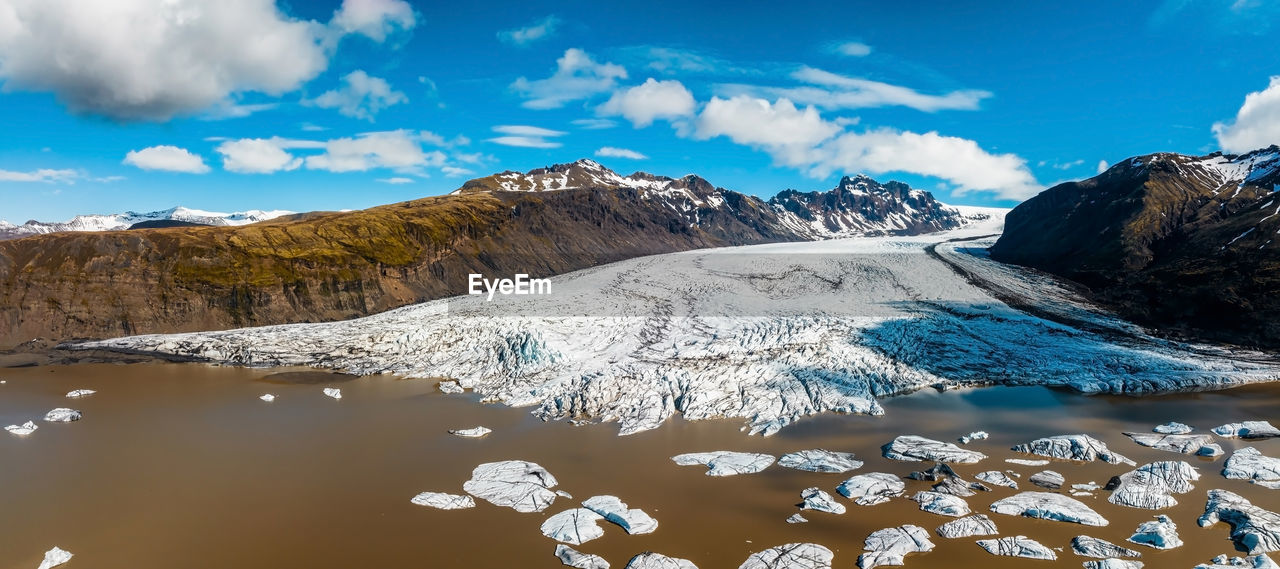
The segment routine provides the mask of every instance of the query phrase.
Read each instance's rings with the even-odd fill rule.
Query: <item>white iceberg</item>
[[[633,557],[626,566],[625,569],[698,569],[695,564],[685,559],[669,557],[664,555],[652,552],[644,552]]]
[[[324,388],[323,391],[324,395],[336,399],[342,399],[342,393],[339,388]]]
[[[801,515],[800,513],[795,513],[788,517],[785,521],[790,524],[807,523],[809,520]]]
[[[586,554],[573,549],[563,544],[557,544],[553,554],[561,560],[562,564],[577,569],[609,569],[610,564],[600,556],[592,554]]]
[[[997,501],[991,505],[991,511],[1002,514],[1074,523],[1095,526],[1106,526],[1109,522],[1099,514],[1083,503],[1070,497],[1059,494],[1042,492],[1023,492],[1014,496]]]
[[[807,471],[830,473],[842,473],[857,469],[863,466],[863,461],[855,460],[854,454],[845,452],[836,452],[820,449],[796,451],[783,455],[778,460],[779,466]]]
[[[1198,565],[1193,569],[1280,569],[1280,565],[1278,565],[1267,556],[1262,554],[1246,557],[1228,557],[1224,553],[1213,558],[1209,564],[1202,564]]]
[[[1163,434],[1181,435],[1189,433],[1193,431],[1193,428],[1188,425],[1178,422],[1171,422],[1154,427],[1152,432]]]
[[[975,514],[945,523],[935,530],[941,537],[952,539],[976,536],[998,535],[997,525],[986,514]]]
[[[1118,477],[1119,482],[1108,499],[1111,503],[1130,507],[1155,510],[1171,507],[1178,503],[1172,494],[1185,494],[1193,489],[1192,482],[1199,479],[1200,475],[1190,464],[1180,461],[1163,461],[1144,465],[1135,470]]]
[[[1032,475],[1028,480],[1032,483],[1038,486],[1049,489],[1060,489],[1065,483],[1065,479],[1063,475],[1055,471],[1045,470]]]
[[[86,389],[78,389],[68,392],[66,395],[67,398],[76,398],[85,397],[96,393],[96,390]]]
[[[540,529],[544,535],[558,541],[574,545],[579,545],[603,536],[605,531],[597,523],[605,518],[592,510],[584,508],[573,508],[550,516],[541,524]]]
[[[1246,421],[1244,422],[1227,424],[1217,427],[1212,430],[1215,434],[1228,438],[1256,439],[1280,437],[1280,429],[1278,429],[1267,421]]]
[[[21,425],[10,425],[5,427],[5,430],[15,435],[24,436],[29,435],[39,428],[33,421],[27,421]]]
[[[1014,489],[1018,489],[1018,484],[1004,472],[993,470],[979,473],[974,477],[978,480],[996,486],[1002,486]]]
[[[72,558],[74,554],[55,546],[51,550],[47,551],[41,563],[37,569],[51,569],[69,562]]]
[[[465,390],[457,381],[447,380],[445,381],[441,381],[436,385],[440,391],[447,394],[454,394],[463,393]]]
[[[752,554],[740,565],[738,569],[831,569],[832,562],[834,555],[830,549],[814,543],[789,543]]]
[[[1107,558],[1083,562],[1084,569],[1141,569],[1145,566],[1143,562],[1116,558]]]
[[[1062,435],[1042,438],[1011,448],[1016,452],[1038,455],[1056,459],[1081,461],[1088,462],[1099,460],[1112,464],[1124,463],[1132,466],[1137,465],[1133,461],[1117,453],[1112,452],[1105,443],[1086,434]]]
[[[1149,546],[1158,549],[1173,549],[1183,544],[1178,534],[1176,525],[1168,516],[1160,515],[1154,520],[1141,523],[1135,532],[1128,540],[1133,543]]]
[[[259,397],[260,401],[261,400],[269,403],[275,400],[276,396],[272,394],[264,394]]]
[[[678,455],[671,459],[680,466],[703,465],[708,467],[707,476],[728,476],[732,475],[756,473],[765,469],[776,460],[772,455],[729,451],[717,451],[713,452],[689,453]]]
[[[558,484],[556,478],[538,464],[519,460],[513,460],[481,464],[474,469],[470,480],[466,481],[463,487],[465,492],[499,506],[508,507],[524,513],[539,512],[547,508],[555,501],[557,494],[550,489]]]
[[[864,542],[864,547],[867,551],[858,557],[858,566],[863,569],[872,569],[879,566],[903,566],[905,555],[912,553],[924,553],[932,550],[936,546],[930,541],[927,531],[916,525],[903,525],[903,526],[878,530],[869,535]]]
[[[953,444],[934,440],[914,435],[904,435],[895,438],[892,442],[882,447],[883,455],[887,458],[904,461],[930,461],[946,463],[960,463],[969,464],[978,462],[986,458],[985,454],[975,451],[963,449]]]
[[[45,415],[44,420],[50,422],[73,422],[82,419],[82,414],[80,411],[68,408],[54,408]]]
[[[842,514],[846,512],[846,507],[840,503],[830,494],[816,487],[810,487],[801,492],[802,501],[801,508],[804,509],[835,514]]]
[[[1123,433],[1139,445],[1165,451],[1191,455],[1214,456],[1221,454],[1221,447],[1214,443],[1212,436],[1205,434],[1167,434],[1127,432]]]
[[[483,426],[478,426],[473,428],[449,430],[449,433],[456,436],[467,438],[477,438],[485,436],[491,433],[493,430]]]
[[[468,495],[461,495],[445,493],[431,492],[423,492],[416,495],[411,499],[411,503],[417,505],[431,507],[444,510],[466,509],[475,507],[474,499]]]
[[[1074,537],[1071,544],[1074,552],[1078,555],[1087,557],[1102,558],[1135,557],[1141,557],[1141,553],[1137,551],[1120,546],[1110,542],[1089,536],[1082,535]]]
[[[953,495],[930,491],[919,491],[911,498],[918,503],[921,510],[940,515],[954,517],[961,517],[969,514],[970,510],[964,499]]]
[[[1255,447],[1246,447],[1235,451],[1225,464],[1222,473],[1227,479],[1238,479],[1249,480],[1255,484],[1272,489],[1280,489],[1280,459],[1270,457],[1263,455]]]
[[[1248,500],[1234,493],[1219,489],[1209,490],[1205,511],[1198,520],[1200,527],[1208,527],[1220,521],[1228,524],[1232,527],[1230,537],[1237,546],[1252,555],[1280,551],[1280,514],[1254,505]]]
[[[1050,465],[1050,460],[1030,459],[1019,459],[1013,458],[1011,459],[1005,459],[1005,462],[1018,465],[1036,467]]]
[[[856,504],[866,506],[878,504],[886,502],[892,497],[900,496],[905,489],[905,483],[897,476],[879,472],[856,475],[846,480],[837,487],[837,492],[842,495],[853,500]]]
[[[1054,551],[1032,539],[1020,535],[996,539],[980,540],[976,543],[993,555],[1045,560],[1056,560],[1057,556]]]
[[[978,440],[984,440],[989,438],[989,434],[985,431],[975,431],[966,435],[959,437],[959,442],[962,444],[968,444],[971,442]]]
[[[595,512],[608,521],[619,526],[630,535],[651,533],[657,529],[658,522],[641,509],[629,509],[628,505],[615,496],[606,495],[592,497],[582,502],[582,506]]]

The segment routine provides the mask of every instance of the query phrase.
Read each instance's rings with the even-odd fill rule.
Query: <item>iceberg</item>
[[[557,544],[553,554],[561,560],[562,564],[577,569],[609,569],[610,564],[598,555],[582,553],[563,544]]]
[[[1237,479],[1248,480],[1255,484],[1272,489],[1280,489],[1280,459],[1270,457],[1263,455],[1255,447],[1245,447],[1234,452],[1224,465],[1223,476],[1229,479]]]
[[[323,388],[323,394],[334,399],[342,399],[342,391],[338,388]]]
[[[842,514],[846,512],[846,507],[840,503],[830,494],[816,487],[810,487],[801,492],[802,501],[801,508],[804,509],[835,514]]]
[[[976,514],[945,523],[935,530],[941,537],[952,539],[976,536],[998,535],[998,530],[995,523],[985,514]]]
[[[1160,515],[1153,521],[1149,521],[1141,523],[1135,532],[1127,541],[1148,546],[1158,549],[1173,549],[1183,544],[1178,534],[1176,525],[1168,516]]]
[[[970,512],[968,505],[962,498],[952,495],[929,491],[919,491],[911,498],[918,503],[921,510],[927,512],[945,516],[956,517],[967,516]]]
[[[976,543],[990,553],[999,556],[1006,556],[1045,560],[1056,560],[1057,556],[1052,550],[1032,539],[1020,535],[996,539],[980,540]]]
[[[831,569],[832,562],[834,555],[830,549],[814,543],[789,543],[752,554],[740,565],[738,569]]]
[[[551,474],[538,464],[519,460],[512,460],[480,464],[474,469],[470,480],[465,482],[463,488],[468,493],[498,506],[509,507],[524,513],[539,512],[547,508],[555,501],[557,494],[551,490],[559,483]]]
[[[51,569],[69,562],[72,558],[74,554],[55,546],[51,550],[47,551],[38,569]]]
[[[1072,549],[1077,555],[1096,558],[1141,557],[1140,552],[1117,545],[1107,541],[1083,535],[1072,538]]]
[[[652,552],[644,552],[633,557],[626,566],[625,569],[698,569],[695,564],[685,559],[675,558]]]
[[[1109,522],[1099,514],[1080,501],[1064,495],[1044,492],[1023,492],[1014,496],[997,501],[991,505],[991,511],[1002,514],[1074,523],[1095,526],[1106,526]]]
[[[15,435],[24,436],[29,435],[39,428],[33,421],[27,421],[21,425],[10,425],[5,427],[5,430]]]
[[[416,495],[411,499],[411,503],[417,505],[431,507],[444,510],[466,509],[475,507],[474,499],[468,495],[459,495],[446,493],[430,492],[423,492]]]
[[[829,473],[842,473],[857,469],[863,466],[863,461],[855,460],[854,454],[845,452],[836,452],[820,449],[793,452],[783,455],[778,460],[779,466],[807,471]]]
[[[66,395],[67,398],[76,398],[85,397],[96,393],[96,390],[86,389],[78,389],[68,392]]]
[[[597,522],[604,520],[602,516],[591,510],[584,508],[573,508],[550,516],[541,524],[540,529],[544,535],[560,542],[577,545],[602,537],[604,532]]]
[[[886,502],[892,497],[900,496],[905,489],[905,483],[897,476],[885,473],[868,473],[851,477],[840,484],[837,488],[838,493],[853,500],[856,504],[866,506],[878,504]]]
[[[1259,507],[1237,494],[1225,490],[1215,489],[1209,491],[1205,511],[1198,520],[1200,527],[1208,527],[1221,521],[1231,525],[1231,539],[1238,547],[1252,555],[1280,551],[1280,514]]]
[[[477,427],[465,429],[457,429],[449,430],[449,433],[456,436],[467,438],[477,438],[485,436],[491,433],[493,430],[483,426],[477,426]]]
[[[756,473],[765,469],[776,460],[772,455],[729,451],[714,451],[716,452],[689,453],[678,455],[671,459],[680,466],[703,465],[708,467],[707,476],[728,476],[732,475]]]
[[[582,503],[582,506],[595,512],[606,520],[619,526],[631,535],[651,533],[657,529],[658,522],[641,509],[632,509],[618,498],[610,495],[593,496]]]
[[[1273,426],[1267,421],[1246,421],[1244,422],[1227,424],[1217,427],[1212,430],[1217,435],[1228,438],[1255,439],[1260,439],[1280,437],[1280,430]]]
[[[80,420],[83,417],[80,411],[68,408],[54,408],[45,415],[44,420],[50,422],[72,422]]]
[[[916,525],[903,525],[903,526],[879,530],[869,535],[864,542],[865,552],[858,557],[858,564],[861,569],[872,569],[876,567],[888,565],[895,566],[903,565],[905,556],[911,553],[924,553],[932,550],[936,546],[930,541],[927,531]]]
[[[1171,507],[1178,503],[1172,494],[1185,494],[1193,489],[1192,482],[1200,478],[1200,474],[1188,463],[1180,461],[1163,461],[1148,464],[1128,473],[1119,476],[1119,483],[1108,499],[1111,503],[1136,508],[1156,510]]]
[[[946,463],[958,463],[969,464],[978,462],[986,458],[985,454],[975,451],[963,449],[951,443],[947,443],[913,435],[904,435],[898,437],[882,448],[883,454],[886,458],[903,461],[930,461]]]
[[[1037,439],[1032,442],[1012,447],[1012,451],[1038,455],[1056,459],[1090,462],[1100,460],[1113,464],[1123,463],[1133,466],[1137,466],[1135,462],[1117,453],[1112,452],[1105,443],[1085,434],[1062,435]]]

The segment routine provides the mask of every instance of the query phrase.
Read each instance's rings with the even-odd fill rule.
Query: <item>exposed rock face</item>
[[[751,555],[740,565],[738,569],[831,569],[832,562],[834,555],[831,550],[821,545],[810,543],[792,543],[771,548]]]
[[[583,507],[592,510],[608,521],[621,527],[630,535],[651,533],[657,529],[659,523],[642,510],[630,508],[617,497],[609,495],[591,497],[582,503]]]
[[[1014,536],[988,540],[978,540],[977,544],[994,555],[1046,560],[1053,560],[1057,558],[1055,552],[1036,541],[1024,536]]]
[[[1130,507],[1155,510],[1171,507],[1178,503],[1172,494],[1185,494],[1193,489],[1192,482],[1200,478],[1200,474],[1188,463],[1180,461],[1163,461],[1145,465],[1119,477],[1119,486],[1115,488],[1108,500],[1112,503]]]
[[[558,541],[574,545],[579,545],[603,536],[605,531],[597,523],[605,518],[592,510],[584,508],[574,508],[550,516],[541,525],[540,530],[546,536]]]
[[[1141,557],[1140,552],[1117,545],[1107,541],[1083,535],[1072,538],[1072,549],[1077,555],[1096,558]]]
[[[1101,460],[1113,464],[1125,463],[1131,465],[1136,465],[1133,461],[1108,449],[1105,443],[1085,434],[1077,435],[1063,435],[1038,439],[1029,443],[1012,447],[1013,451],[1039,455],[1057,459],[1083,461],[1090,461]]]
[[[1168,330],[1179,329],[1199,336],[1236,343],[1275,347],[1280,336],[1280,240],[1271,240],[1280,226],[1273,192],[1280,179],[1280,149],[1274,146],[1239,156],[1214,154],[1198,157],[1161,153],[1123,160],[1095,178],[1058,185],[1019,205],[1009,214],[1005,231],[990,253],[998,260],[1031,266],[1072,279],[1089,287],[1098,298],[1127,316]]]
[[[1183,543],[1178,534],[1176,525],[1168,516],[1160,515],[1155,520],[1142,523],[1128,540],[1133,543],[1149,546],[1158,549],[1171,549],[1180,547]]]
[[[786,454],[779,458],[778,462],[780,466],[806,471],[832,473],[842,473],[857,469],[863,466],[863,462],[855,459],[852,453],[830,451],[818,449],[793,452]]]
[[[1032,483],[1038,486],[1049,489],[1060,489],[1065,483],[1065,477],[1061,474],[1057,472],[1049,470],[1045,470],[1032,475],[1028,480]]]
[[[1204,434],[1174,434],[1140,433],[1125,432],[1125,435],[1130,437],[1134,442],[1140,445],[1170,452],[1203,456],[1216,456],[1222,453],[1221,447],[1215,443],[1210,435]]]
[[[1278,429],[1267,421],[1246,421],[1239,423],[1232,423],[1223,425],[1213,429],[1214,433],[1227,438],[1260,439],[1280,437],[1280,429]]]
[[[793,190],[785,190],[769,200],[769,205],[778,211],[785,224],[798,233],[821,238],[862,234],[918,234],[952,229],[962,225],[964,220],[960,213],[937,202],[929,192],[915,190],[900,182],[879,183],[866,176],[842,178],[836,188],[826,192],[812,192],[804,193]]]
[[[896,460],[907,461],[932,461],[946,463],[962,463],[966,464],[975,463],[987,457],[984,453],[963,449],[951,443],[947,443],[913,435],[904,435],[896,438],[882,449],[885,457]]]
[[[411,500],[412,504],[446,510],[461,509],[466,509],[475,507],[474,499],[470,496],[445,493],[431,492],[423,492],[414,496]]]
[[[846,507],[840,503],[830,494],[816,487],[812,487],[806,489],[801,492],[802,501],[801,508],[804,509],[835,514],[842,514],[846,512]]]
[[[905,489],[905,483],[897,476],[885,473],[868,473],[851,477],[840,484],[837,489],[838,493],[853,500],[856,504],[866,506],[887,502],[890,498],[900,496]]]
[[[997,525],[985,514],[976,514],[948,522],[937,528],[936,532],[942,537],[952,539],[976,536],[998,535]]]
[[[1209,491],[1205,512],[1198,520],[1200,527],[1208,527],[1220,521],[1227,523],[1232,527],[1231,538],[1237,546],[1251,554],[1267,553],[1280,551],[1280,514],[1254,505],[1246,499],[1229,491],[1216,489]]]
[[[656,553],[650,552],[646,552],[635,556],[629,561],[625,569],[699,569],[691,562],[684,559],[670,557]]]
[[[728,451],[717,451],[715,452],[691,453],[682,454],[671,458],[679,466],[703,465],[708,467],[707,476],[727,476],[760,472],[775,462],[775,457],[765,454]]]
[[[1280,489],[1280,459],[1264,456],[1255,447],[1245,447],[1234,452],[1226,462],[1222,474],[1229,479],[1244,479],[1265,487],[1273,489]]]
[[[938,492],[920,491],[911,498],[918,503],[922,511],[953,517],[960,517],[968,515],[970,511],[966,502],[961,497]]]
[[[1080,501],[1060,494],[1041,492],[1023,492],[1014,496],[1000,500],[992,504],[991,511],[1001,514],[1075,523],[1094,526],[1106,526],[1109,522],[1099,514]]]
[[[514,460],[481,464],[474,469],[470,480],[465,482],[463,488],[468,493],[498,506],[509,507],[524,513],[539,512],[547,508],[555,501],[557,494],[552,490],[558,483],[555,477],[538,464],[525,461]]]
[[[864,542],[864,548],[868,551],[859,556],[858,564],[861,569],[872,569],[879,566],[896,566],[903,565],[905,556],[911,553],[924,553],[932,550],[935,546],[929,539],[927,531],[916,525],[903,525],[903,526],[879,530],[869,535]]]
[[[573,549],[563,544],[557,544],[554,553],[556,557],[560,559],[563,565],[580,569],[609,569],[610,565],[605,559],[593,554],[586,554]]]

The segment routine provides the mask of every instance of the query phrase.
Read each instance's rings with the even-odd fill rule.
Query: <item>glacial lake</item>
[[[691,560],[703,569],[737,568],[751,553],[791,542],[817,542],[835,551],[835,567],[853,568],[871,531],[911,523],[929,530],[935,550],[906,557],[906,567],[1080,567],[1085,560],[1069,550],[1072,536],[1089,535],[1140,550],[1148,568],[1190,568],[1224,552],[1236,556],[1226,523],[1202,529],[1196,523],[1209,488],[1229,489],[1268,509],[1280,509],[1280,492],[1220,476],[1223,461],[1235,449],[1253,445],[1268,456],[1280,456],[1280,439],[1245,441],[1216,438],[1228,454],[1213,461],[1140,447],[1123,435],[1169,421],[1187,422],[1201,432],[1227,422],[1280,419],[1280,385],[1254,385],[1223,391],[1141,398],[1079,395],[1037,387],[926,390],[883,401],[885,416],[824,415],[807,418],[771,437],[746,436],[740,420],[685,421],[678,416],[658,429],[618,438],[616,425],[540,421],[525,410],[480,403],[473,394],[442,395],[433,380],[373,376],[354,379],[325,372],[294,373],[189,364],[85,364],[0,369],[0,426],[34,420],[40,429],[26,437],[0,432],[0,568],[33,569],[55,544],[76,554],[67,569],[234,568],[524,567],[552,569],[563,566],[553,554],[556,542],[539,533],[541,521],[594,495],[613,494],[659,521],[656,533],[632,536],[605,522],[605,536],[574,548],[601,556],[619,569],[635,554],[649,550]],[[837,496],[849,509],[844,516],[804,511],[808,524],[787,524],[803,489],[814,485],[830,492],[848,476],[876,471],[904,475],[932,464],[885,460],[879,448],[900,434],[915,434],[950,442],[972,430],[987,430],[992,438],[967,445],[991,456],[978,464],[955,466],[966,479],[983,470],[1013,470],[1022,490],[1039,490],[1026,479],[1044,468],[1065,474],[1067,484],[1106,481],[1131,466],[1055,461],[1046,468],[1007,464],[1004,458],[1039,458],[1012,452],[1009,447],[1045,435],[1089,433],[1138,463],[1186,459],[1203,476],[1174,508],[1156,512],[1107,504],[1105,490],[1080,499],[1111,521],[1103,528],[1003,516],[986,511],[991,502],[1017,493],[1004,487],[966,499],[974,513],[988,513],[1004,536],[1025,535],[1059,551],[1057,562],[995,557],[973,543],[980,538],[943,539],[932,531],[952,518],[926,513],[905,497],[867,508]],[[479,463],[511,459],[535,461],[548,469],[575,500],[561,498],[543,513],[523,514],[479,500],[473,510],[441,511],[409,503],[419,491],[462,493],[462,484]],[[719,478],[706,476],[704,467],[677,467],[669,457],[686,452],[729,450],[780,454],[814,448],[853,452],[867,465],[848,474],[810,473],[772,466],[762,473]],[[1172,516],[1186,545],[1166,552],[1123,542],[1139,524],[1159,513]],[[45,411],[63,406],[83,410],[83,420],[65,424],[43,422]],[[481,425],[495,430],[483,439],[463,439],[447,431]],[[907,480],[906,497],[933,484]],[[96,389],[88,398],[66,399],[68,390]],[[341,401],[324,396],[322,387],[341,387]],[[257,399],[266,392],[278,396],[272,404]]]

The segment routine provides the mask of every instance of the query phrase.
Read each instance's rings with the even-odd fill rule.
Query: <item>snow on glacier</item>
[[[982,251],[992,240],[947,242],[999,233],[999,218],[984,225],[926,236],[861,238],[700,250],[632,259],[551,278],[552,295],[499,298],[491,303],[477,295],[443,299],[343,322],[285,325],[201,333],[137,336],[77,344],[71,347],[158,353],[211,362],[250,366],[313,366],[357,374],[389,373],[420,378],[450,378],[488,401],[530,408],[543,419],[586,418],[619,423],[621,435],[655,428],[677,412],[692,420],[722,417],[743,418],[752,433],[771,434],[804,416],[825,412],[881,414],[878,399],[934,385],[1044,385],[1068,387],[1086,393],[1143,393],[1221,387],[1280,378],[1280,366],[1222,350],[1161,340],[1080,300],[1051,278],[991,261]],[[1044,318],[1012,308],[996,297],[1018,299]]]

